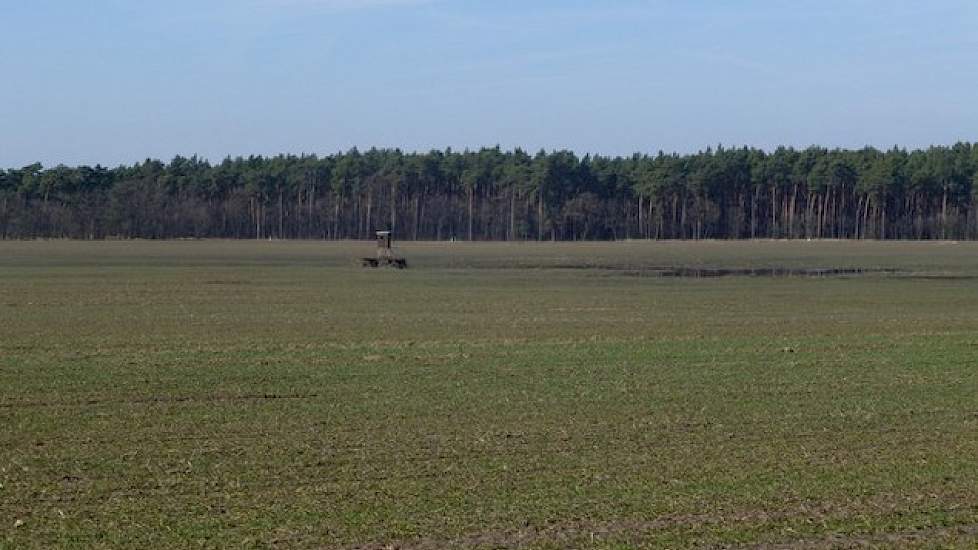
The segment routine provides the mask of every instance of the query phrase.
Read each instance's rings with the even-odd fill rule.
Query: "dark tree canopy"
[[[705,239],[796,238],[978,239],[978,144],[960,143],[926,150],[844,150],[779,148],[772,152],[746,148],[716,148],[689,155],[664,154],[624,157],[582,156],[566,151],[527,153],[521,150],[437,151],[422,154],[388,150],[350,151],[327,156],[292,156],[229,158],[215,165],[196,157],[176,157],[167,164],[156,160],[110,169],[100,166],[42,168],[40,164],[0,171],[0,238],[171,238],[182,237],[343,239],[368,237],[374,229],[393,228],[400,239],[555,240],[647,238]]]

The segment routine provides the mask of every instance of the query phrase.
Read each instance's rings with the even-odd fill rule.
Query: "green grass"
[[[215,546],[348,547],[688,547],[753,545],[973,547],[978,538],[978,245],[933,243],[755,242],[564,244],[411,244],[400,249],[412,266],[406,271],[359,269],[354,260],[371,252],[371,243],[187,242],[0,242],[0,547],[174,547]],[[648,270],[661,266],[738,267],[852,267],[901,270],[901,274],[840,277],[659,278]]]

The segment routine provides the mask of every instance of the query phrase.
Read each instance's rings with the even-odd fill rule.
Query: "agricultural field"
[[[0,242],[0,548],[186,547],[399,548],[973,547],[978,541],[978,243],[832,242],[411,243],[399,246],[410,269],[360,269],[357,258],[373,254],[373,243],[194,241],[49,242]]]

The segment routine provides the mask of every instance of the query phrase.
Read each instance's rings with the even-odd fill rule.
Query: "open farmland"
[[[404,244],[400,250],[412,267],[405,271],[359,269],[355,258],[372,254],[372,243],[200,241],[134,242],[0,242],[0,547],[136,547],[251,546],[368,548],[515,547],[963,546],[978,543],[978,243],[756,242],[553,244]]]

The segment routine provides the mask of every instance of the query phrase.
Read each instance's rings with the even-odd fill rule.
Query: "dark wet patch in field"
[[[907,275],[908,273],[893,269],[839,268],[802,268],[780,267],[750,268],[710,268],[688,267],[671,267],[637,271],[640,275],[645,274],[649,276],[680,278],[712,278],[736,276],[759,277],[833,277],[875,275]]]
[[[883,276],[901,278],[947,280],[971,280],[978,279],[978,275],[964,274],[925,272],[917,272],[897,269],[877,268],[792,268],[777,267],[773,268],[674,268],[651,271],[651,276],[682,278],[712,278],[733,276],[782,278],[787,277],[838,277]]]
[[[632,277],[669,278],[711,278],[734,277],[766,277],[773,278],[806,277],[811,278],[877,276],[918,279],[949,280],[978,280],[978,274],[925,271],[915,271],[891,268],[833,267],[812,268],[804,267],[774,266],[750,268],[722,267],[666,266],[654,266],[642,267],[618,265],[583,264],[565,264],[537,267],[566,270],[588,270]]]

